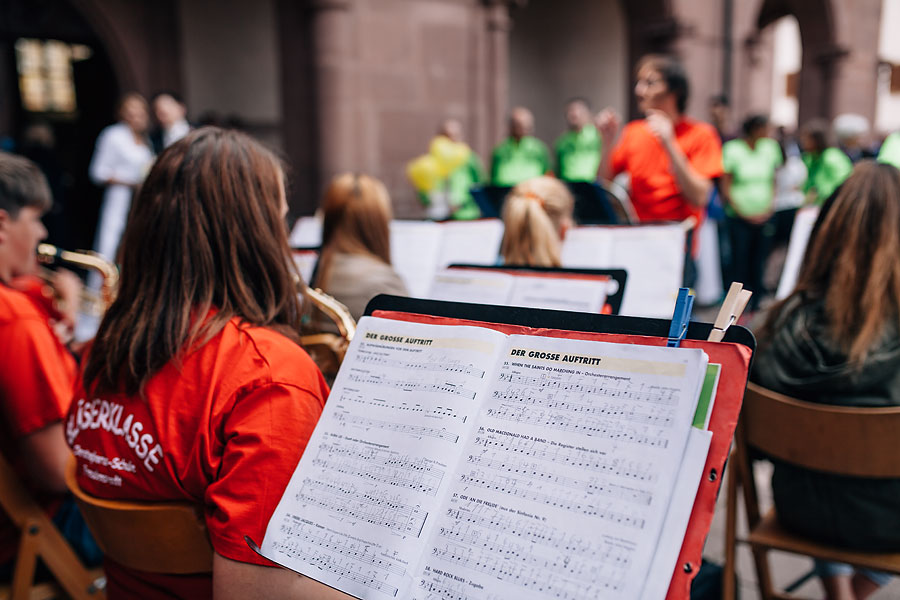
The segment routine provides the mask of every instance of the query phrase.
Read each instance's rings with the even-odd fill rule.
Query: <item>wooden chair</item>
[[[105,598],[102,582],[102,571],[86,569],[71,547],[41,507],[31,497],[6,459],[0,454],[0,507],[21,532],[21,536],[11,586],[0,586],[0,599],[21,600],[61,596],[59,588],[74,600],[92,600]],[[34,579],[38,558],[42,560],[56,580],[58,586],[51,583],[35,584]]]
[[[76,463],[73,459],[67,472],[67,483],[98,545],[109,558],[126,567],[153,573],[187,574],[212,572],[213,553],[204,519],[197,506],[188,503],[170,502],[141,502],[101,499],[86,494],[78,485],[76,478]]]
[[[761,596],[765,600],[794,598],[788,594],[774,591],[767,556],[768,550],[776,550],[888,572],[900,574],[900,553],[869,553],[849,551],[809,540],[785,530],[778,524],[774,508],[761,516],[748,448],[755,448],[769,456],[801,467],[840,475],[875,478],[900,478],[900,454],[897,450],[897,437],[900,430],[900,407],[880,408],[859,408],[825,405],[796,400],[750,383],[747,389],[735,438],[735,449],[731,457],[727,490],[726,553],[723,599],[734,600],[735,546],[738,541],[749,543],[753,554]],[[750,534],[745,541],[736,538],[736,517],[738,486],[742,487]]]

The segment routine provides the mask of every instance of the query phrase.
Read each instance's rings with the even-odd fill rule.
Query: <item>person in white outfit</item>
[[[89,174],[94,184],[106,186],[93,249],[108,260],[115,260],[117,248],[126,223],[134,190],[140,184],[154,159],[147,135],[149,112],[146,100],[138,93],[130,93],[123,98],[119,106],[118,114],[120,121],[105,128],[99,135],[89,169]]]

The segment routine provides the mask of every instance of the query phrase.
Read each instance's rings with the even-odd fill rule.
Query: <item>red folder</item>
[[[703,547],[711,525],[716,499],[739,415],[753,351],[751,347],[740,343],[703,341],[685,338],[680,344],[687,348],[700,348],[708,354],[709,362],[722,365],[717,392],[709,427],[713,434],[709,452],[678,561],[668,591],[667,600],[685,600],[689,598],[691,583],[699,570]],[[414,322],[447,325],[471,325],[487,327],[508,334],[519,334],[656,346],[665,346],[668,338],[644,335],[584,332],[487,322],[389,310],[374,310],[371,314],[377,317]]]

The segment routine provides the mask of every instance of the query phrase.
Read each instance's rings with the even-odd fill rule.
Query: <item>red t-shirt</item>
[[[280,334],[267,329],[245,325],[235,318],[207,343],[188,353],[179,366],[172,360],[150,379],[145,389],[145,399],[118,394],[95,397],[86,394],[80,381],[66,421],[66,437],[77,459],[79,485],[89,494],[104,498],[150,501],[188,501],[203,505],[212,546],[219,555],[241,562],[272,565],[249,549],[243,536],[247,535],[261,543],[268,522],[302,454],[322,410],[329,390],[320,372],[304,350]],[[154,575],[133,570],[107,561],[108,597],[191,598],[211,597],[211,576]]]
[[[27,486],[29,480],[17,448],[23,438],[63,419],[68,409],[76,376],[76,365],[74,359],[54,334],[47,320],[46,313],[25,294],[0,283],[0,450]],[[10,560],[16,552],[19,534],[5,514],[0,510],[0,563]],[[57,500],[57,496],[31,490],[36,500],[50,512]]]
[[[699,225],[704,209],[692,207],[682,196],[673,173],[670,160],[662,144],[653,134],[644,120],[636,120],[627,124],[618,143],[612,151],[610,162],[614,176],[627,171],[631,178],[631,200],[640,221],[683,220],[692,215],[697,217]],[[684,153],[691,167],[700,175],[709,179],[721,176],[723,172],[720,141],[714,127],[688,118],[684,118],[675,125],[676,143]]]

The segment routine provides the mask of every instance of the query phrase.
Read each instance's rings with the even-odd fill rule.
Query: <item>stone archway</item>
[[[797,19],[800,29],[802,48],[802,60],[797,93],[799,108],[798,120],[801,124],[813,118],[831,118],[834,114],[834,83],[837,69],[841,60],[849,53],[837,43],[837,37],[834,8],[830,0],[814,3],[797,0],[763,0],[759,10],[756,25],[758,31],[773,23],[782,17],[792,15]]]

